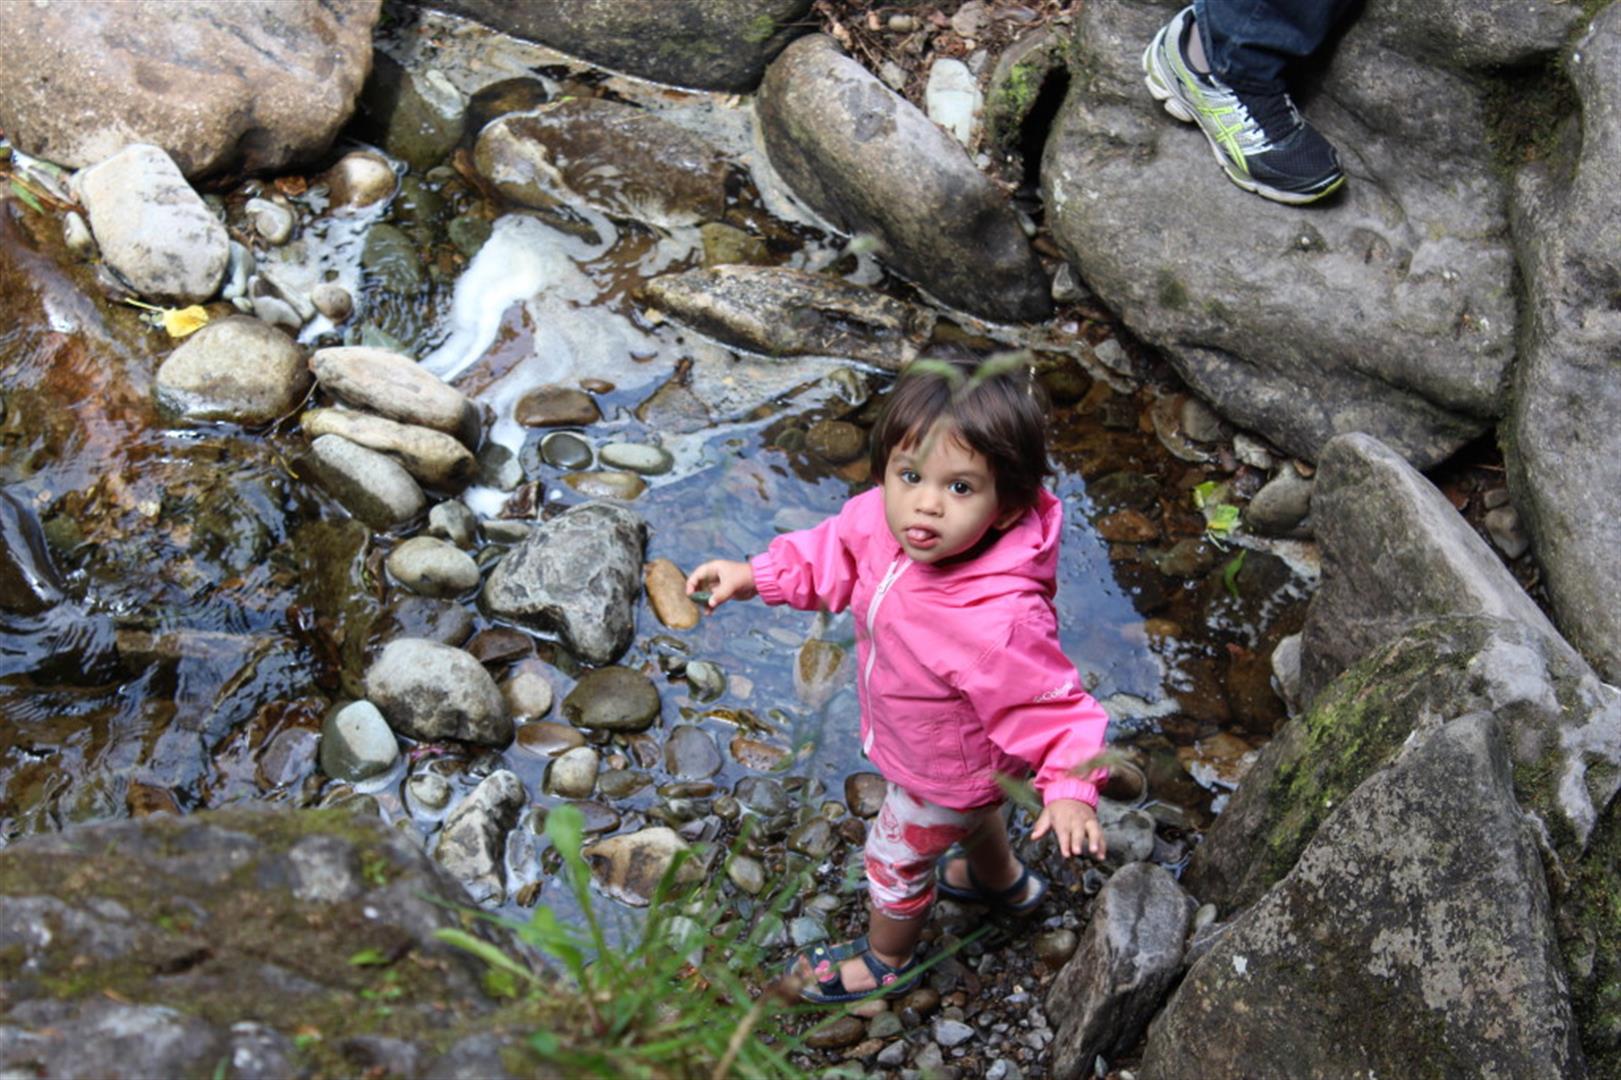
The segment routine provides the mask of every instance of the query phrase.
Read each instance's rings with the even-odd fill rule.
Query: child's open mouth
[[[908,542],[914,546],[921,548],[930,548],[938,541],[938,535],[934,530],[922,527],[914,526],[908,528],[905,533]]]

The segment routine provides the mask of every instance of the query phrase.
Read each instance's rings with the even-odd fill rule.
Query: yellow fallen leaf
[[[183,309],[164,309],[161,314],[162,323],[166,331],[174,338],[184,337],[196,331],[209,322],[209,315],[203,306],[194,305]]]

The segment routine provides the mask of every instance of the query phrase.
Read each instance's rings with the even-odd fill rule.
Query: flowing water
[[[89,820],[166,810],[184,812],[248,800],[309,806],[357,795],[316,770],[317,732],[329,706],[357,692],[368,653],[414,618],[381,566],[389,548],[416,529],[375,536],[351,520],[305,473],[296,415],[265,430],[170,425],[152,407],[152,374],[173,343],[103,296],[92,271],[60,250],[60,224],[13,201],[0,207],[0,487],[0,523],[14,558],[39,574],[33,591],[10,589],[0,624],[0,841]],[[774,359],[736,354],[665,319],[639,298],[649,277],[703,264],[706,237],[696,228],[655,229],[610,218],[582,203],[562,217],[501,205],[455,168],[406,176],[393,203],[360,217],[323,215],[319,187],[284,183],[305,222],[298,244],[262,258],[284,283],[339,280],[360,302],[352,325],[309,324],[305,343],[391,342],[490,407],[489,442],[508,448],[524,474],[518,492],[476,485],[464,498],[480,516],[551,511],[585,501],[538,449],[545,433],[513,421],[513,402],[534,385],[595,380],[604,420],[581,431],[590,443],[657,442],[676,462],[631,504],[650,524],[648,555],[688,569],[706,557],[756,553],[780,530],[814,523],[867,483],[864,463],[830,464],[809,448],[807,431],[826,418],[868,424],[892,377],[833,358]],[[1057,492],[1068,512],[1058,598],[1063,646],[1114,719],[1111,737],[1141,762],[1161,825],[1161,858],[1174,864],[1208,817],[1237,758],[1266,739],[1283,714],[1266,681],[1271,648],[1300,624],[1311,575],[1272,552],[1210,546],[1191,494],[1205,480],[1244,482],[1209,447],[1209,464],[1173,456],[1155,430],[1175,388],[1131,385],[1086,360],[1109,326],[1072,311],[1020,333],[944,312],[935,340],[979,352],[1030,344],[1051,374]],[[626,665],[648,669],[661,685],[664,717],[648,736],[604,747],[650,782],[599,811],[606,828],[700,815],[737,782],[771,767],[815,807],[859,770],[852,659],[807,679],[799,661],[812,637],[853,653],[851,619],[734,603],[686,633],[664,629],[644,602]],[[706,135],[735,162],[726,218],[780,265],[830,272],[913,297],[845,239],[814,229],[760,174],[746,102],[606,78],[527,45],[489,42],[461,23],[399,27],[389,46],[407,66],[433,61],[470,94],[498,79],[530,78],[549,96],[584,90],[638,102]],[[499,753],[433,746],[364,791],[387,817],[431,842],[438,819],[404,797],[404,769],[434,768],[463,790],[496,766],[514,769],[541,805],[546,759],[515,746]],[[683,720],[715,735],[727,764],[710,782],[672,784],[658,745]],[[1151,539],[1105,541],[1094,521],[1127,509],[1153,524]],[[706,660],[727,677],[720,696],[703,699],[675,671]],[[579,667],[549,642],[534,643],[561,698]],[[513,880],[545,879],[532,845],[513,845]],[[267,185],[253,182],[220,194],[230,215]],[[477,629],[499,629],[465,597]],[[477,555],[486,568],[503,549],[486,541]]]

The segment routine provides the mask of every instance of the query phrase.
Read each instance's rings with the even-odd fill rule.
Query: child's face
[[[942,421],[924,438],[911,445],[897,445],[890,453],[883,481],[884,504],[888,528],[907,555],[915,561],[928,564],[940,563],[973,548],[992,527],[1004,528],[1018,518],[1020,511],[1001,511],[993,475],[986,459],[963,442],[956,429]]]

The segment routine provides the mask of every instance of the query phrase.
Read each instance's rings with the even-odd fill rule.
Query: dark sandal
[[[952,859],[967,857],[958,852],[947,852],[938,859],[936,865],[936,888],[940,894],[955,901],[985,905],[1012,915],[1022,916],[1031,914],[1039,908],[1046,896],[1048,885],[1045,879],[1025,865],[1021,864],[1021,873],[1014,883],[1004,889],[996,890],[986,888],[976,877],[970,864],[966,867],[969,886],[965,888],[951,885],[946,879],[946,866]],[[1013,899],[1025,891],[1027,886],[1031,887],[1031,895],[1016,904]]]
[[[859,1001],[875,996],[892,996],[910,989],[920,971],[915,955],[899,967],[893,967],[879,960],[871,951],[865,936],[843,945],[818,944],[797,953],[789,962],[788,974],[795,974],[799,958],[803,957],[809,965],[816,983],[800,990],[801,999],[818,1004],[836,1004]],[[864,990],[849,990],[844,986],[838,964],[853,957],[860,957],[877,983],[876,988]]]

